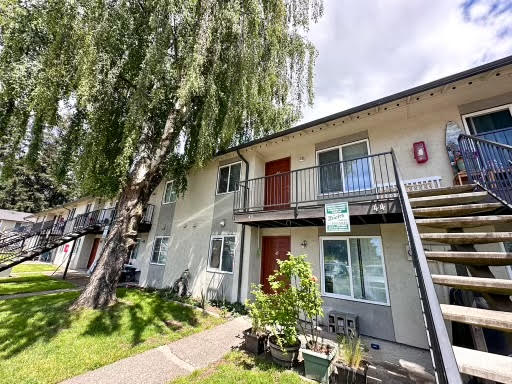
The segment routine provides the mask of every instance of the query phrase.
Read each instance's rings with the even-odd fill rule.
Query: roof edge
[[[242,149],[264,142],[301,131],[330,121],[372,108],[400,99],[420,93],[458,81],[512,64],[512,55],[460,72],[411,88],[347,109],[342,111],[295,126],[291,128],[274,133],[218,152],[216,156],[227,154]]]

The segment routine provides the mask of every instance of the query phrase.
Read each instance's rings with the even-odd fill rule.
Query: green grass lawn
[[[196,371],[188,376],[172,381],[172,384],[238,384],[242,383],[255,384],[279,383],[280,384],[300,384],[308,382],[301,378],[297,373],[282,369],[266,361],[259,359],[240,351],[235,351],[227,355],[221,362],[211,365],[205,369]]]
[[[18,299],[0,301],[0,383],[55,383],[124,358],[176,340],[222,323],[222,319],[205,315],[176,303],[164,301],[157,294],[145,293],[135,290],[118,289],[118,296],[121,302],[106,310],[86,310],[78,312],[67,311],[70,305],[78,295],[78,292],[72,292]],[[173,321],[171,328],[166,325],[165,321]]]
[[[13,267],[12,272],[15,273],[20,273],[47,272],[51,272],[56,271],[57,267],[56,265],[48,264],[39,264],[23,263]]]
[[[0,295],[6,295],[20,293],[37,292],[75,287],[74,285],[66,281],[54,279],[49,276],[41,275],[37,275],[33,276],[28,276],[5,278],[0,278]]]

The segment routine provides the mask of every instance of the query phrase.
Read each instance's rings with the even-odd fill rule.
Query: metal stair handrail
[[[0,263],[5,263],[21,257],[36,250],[41,250],[41,253],[51,249],[54,244],[60,243],[67,237],[75,238],[96,228],[100,229],[112,223],[115,218],[116,213],[115,208],[107,208],[93,211],[78,215],[69,220],[46,222],[41,225],[34,224],[35,229],[31,230],[28,236],[21,236],[17,241],[2,245],[0,243]],[[38,256],[34,253],[33,257]]]
[[[393,149],[391,150],[394,171],[397,184],[397,189],[407,234],[411,257],[413,262],[427,332],[427,336],[435,373],[437,383],[444,384],[462,384],[462,382],[452,346],[448,335],[438,299],[427,262],[420,236],[406,190],[395,153]]]
[[[512,208],[512,146],[485,139],[475,136],[464,134],[460,134],[458,140],[461,154],[466,170],[469,182],[477,184],[510,208]]]

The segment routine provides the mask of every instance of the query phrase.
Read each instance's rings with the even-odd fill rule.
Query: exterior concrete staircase
[[[503,332],[510,353],[512,349],[512,280],[495,278],[489,266],[512,266],[512,253],[500,252],[478,252],[473,245],[506,242],[512,242],[512,232],[464,232],[464,229],[508,223],[512,223],[512,213],[501,203],[475,185],[465,185],[446,188],[409,192],[408,196],[416,224],[421,232],[420,236],[423,243],[438,243],[451,246],[449,251],[425,251],[426,258],[431,261],[455,264],[457,275],[431,275],[434,284],[460,290],[465,298],[465,306],[441,304],[441,312],[445,320],[469,325],[473,336],[480,338],[474,343],[480,350],[452,346],[460,373],[479,377],[487,383],[491,382],[512,383],[512,357],[487,352],[482,327]],[[476,308],[475,294],[482,297],[488,308]]]

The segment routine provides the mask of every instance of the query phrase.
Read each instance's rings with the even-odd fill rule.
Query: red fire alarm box
[[[425,143],[424,141],[419,141],[421,142],[417,142],[413,143],[413,147],[414,157],[418,164],[419,163],[423,163],[427,161],[428,159],[428,155]]]
[[[69,244],[66,244],[64,247],[64,253],[67,253],[69,250]]]

